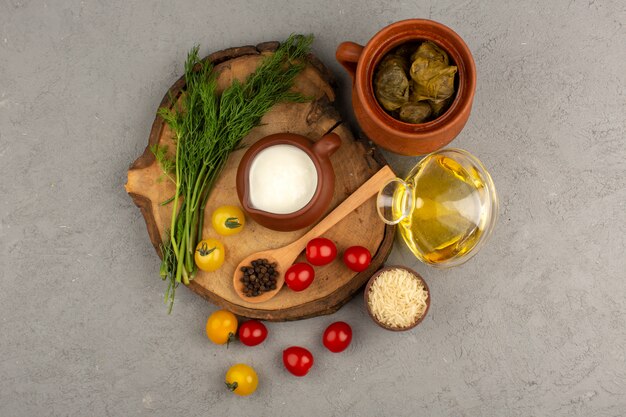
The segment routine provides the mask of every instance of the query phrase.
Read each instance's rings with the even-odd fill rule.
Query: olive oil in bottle
[[[395,192],[393,204],[394,210],[400,210],[407,202],[402,200],[408,195],[413,199],[412,210],[398,225],[400,233],[411,251],[422,261],[433,266],[450,266],[459,264],[469,258],[466,254],[473,250],[482,239],[485,232],[489,233],[495,221],[497,203],[494,186],[489,175],[478,161],[464,151],[456,150],[445,150],[426,156],[413,170],[405,181],[412,193]]]

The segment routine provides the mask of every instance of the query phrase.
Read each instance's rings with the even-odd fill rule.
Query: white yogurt
[[[249,172],[249,201],[251,206],[259,210],[277,214],[287,214],[295,212],[307,205],[315,193],[318,184],[317,171],[313,162],[306,152],[294,146],[281,144],[268,147],[259,152],[252,161]]]

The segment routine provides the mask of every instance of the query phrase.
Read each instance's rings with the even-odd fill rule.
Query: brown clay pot
[[[250,217],[263,226],[276,231],[291,231],[301,229],[314,223],[322,217],[331,202],[334,192],[335,176],[330,157],[341,144],[341,139],[337,134],[331,133],[324,136],[315,143],[303,136],[290,133],[278,133],[266,137],[253,144],[243,156],[238,167],[236,182],[237,193],[243,209]],[[255,156],[261,151],[269,147],[282,144],[291,145],[304,151],[311,159],[316,169],[318,178],[316,191],[308,204],[296,212],[285,214],[278,214],[259,210],[251,206],[249,199],[249,176],[250,168]]]
[[[370,139],[381,147],[402,155],[419,155],[432,152],[450,143],[461,132],[469,117],[475,92],[476,78],[475,64],[471,52],[463,40],[451,29],[439,23],[423,19],[410,19],[394,23],[382,29],[364,46],[351,42],[342,42],[336,50],[336,58],[353,79],[352,101],[355,114],[361,128]],[[458,84],[455,99],[447,111],[436,119],[422,124],[411,124],[397,120],[385,112],[375,97],[373,86],[374,71],[381,60],[389,51],[400,45],[412,41],[432,41],[447,52],[451,60],[458,68]]]

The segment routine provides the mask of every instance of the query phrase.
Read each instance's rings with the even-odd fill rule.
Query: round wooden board
[[[199,272],[188,288],[221,307],[241,316],[276,321],[296,320],[335,312],[353,296],[385,261],[392,247],[395,227],[386,225],[378,219],[373,198],[332,228],[325,236],[336,242],[340,255],[348,246],[359,245],[367,247],[373,255],[372,263],[366,271],[355,273],[348,269],[339,259],[326,266],[316,268],[316,280],[306,291],[296,293],[285,287],[272,299],[260,304],[248,303],[237,296],[232,286],[232,278],[235,267],[241,259],[254,252],[286,245],[304,234],[307,229],[294,232],[277,232],[264,228],[248,218],[244,230],[235,236],[221,237],[212,228],[210,220],[204,222],[203,237],[214,237],[220,239],[226,247],[226,259],[222,268],[212,273]],[[232,153],[223,172],[217,180],[206,207],[205,219],[210,219],[214,208],[223,205],[239,205],[235,189],[235,177],[238,164],[248,146],[266,135],[281,132],[292,132],[317,140],[331,130],[341,137],[342,145],[331,158],[336,176],[336,187],[329,212],[386,163],[375,147],[363,140],[355,140],[349,129],[341,120],[333,105],[335,98],[331,74],[316,57],[310,56],[309,63],[296,80],[294,89],[313,99],[308,103],[279,103],[264,116],[260,125],[243,140],[243,148]],[[158,253],[165,225],[169,224],[171,217],[171,205],[162,206],[159,204],[173,195],[174,184],[161,178],[161,172],[149,147],[154,144],[165,145],[173,151],[172,132],[158,115],[153,124],[147,149],[129,168],[126,189],[144,216],[151,240]],[[229,49],[212,54],[206,58],[212,61],[219,72],[218,84],[221,91],[235,79],[244,80],[258,65],[266,54],[271,54],[278,46],[277,41]],[[170,96],[176,100],[185,86],[182,76],[168,91],[159,106],[173,106]]]

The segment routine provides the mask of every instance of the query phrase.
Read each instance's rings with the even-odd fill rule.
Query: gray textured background
[[[269,416],[276,415],[445,416],[622,416],[626,414],[626,138],[626,7],[624,1],[382,1],[258,2],[158,1],[0,1],[0,416]],[[343,113],[351,118],[348,79],[334,60],[335,47],[344,39],[365,43],[381,26],[409,17],[430,17],[454,28],[471,47],[478,67],[478,84],[472,118],[454,144],[478,155],[491,171],[501,198],[501,217],[492,240],[472,262],[450,271],[437,271],[417,263],[398,241],[389,262],[408,264],[424,275],[432,289],[433,307],[425,322],[413,331],[395,335],[379,329],[366,317],[360,297],[332,316],[285,324],[269,324],[270,339],[258,348],[212,346],[204,334],[205,319],[215,307],[182,289],[171,317],[161,302],[164,285],[158,278],[158,263],[139,212],[123,190],[128,164],[142,152],[157,106],[165,91],[180,74],[186,51],[197,42],[204,54],[227,47],[285,38],[292,30],[317,34],[314,50],[340,77]],[[223,390],[222,375],[236,361],[256,366],[262,382],[254,397],[240,399]],[[279,352],[290,344],[309,346],[318,363],[306,378],[296,379],[283,371]],[[325,352],[318,339],[325,326],[336,319],[350,322],[356,335],[350,350],[336,356]],[[405,174],[417,159],[389,156],[393,166]]]

